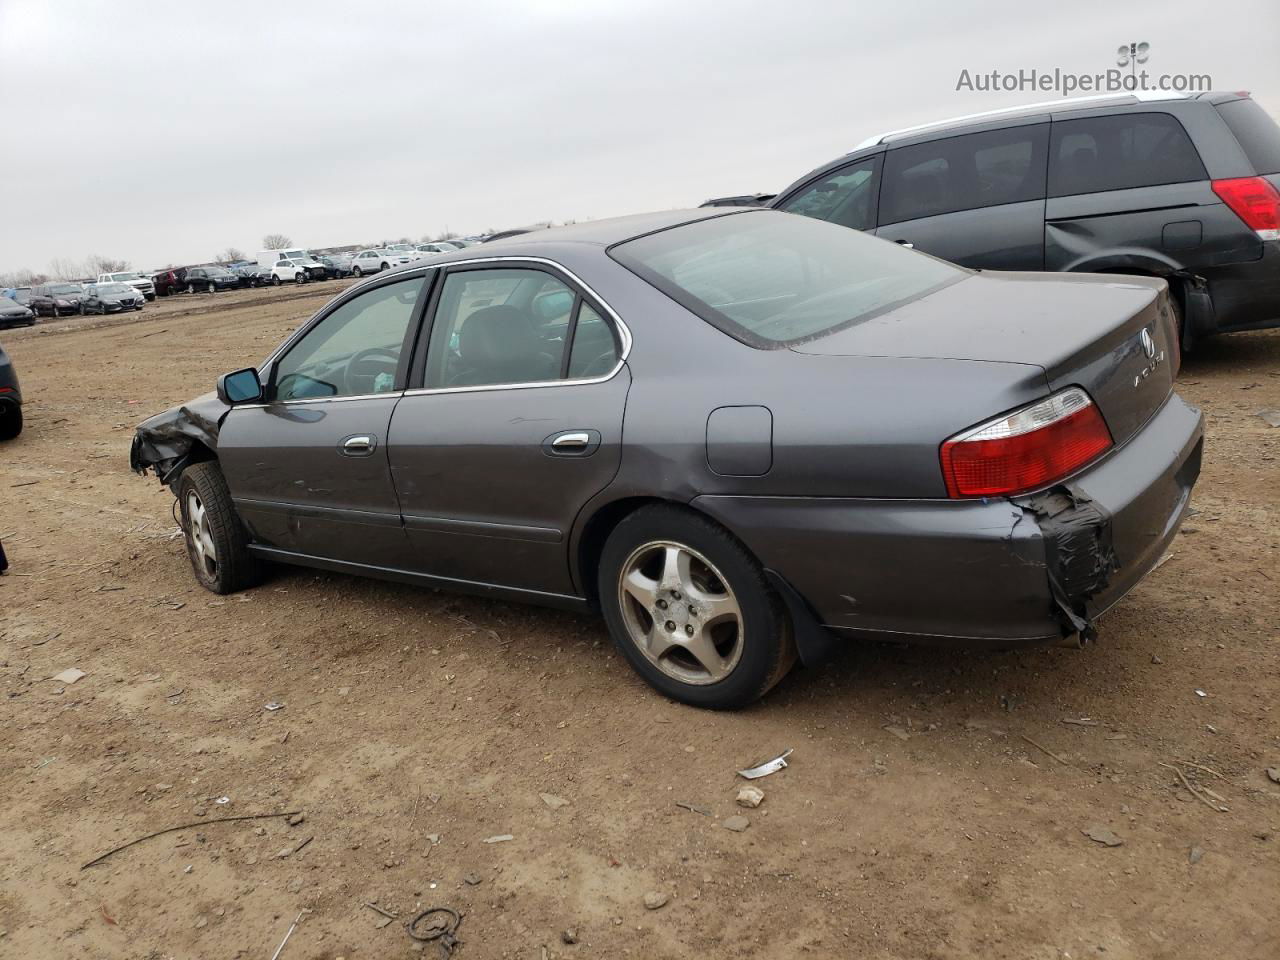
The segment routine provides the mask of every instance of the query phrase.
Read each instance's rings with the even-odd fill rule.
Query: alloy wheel
[[[685,684],[704,685],[724,680],[734,669],[743,654],[743,614],[733,590],[713,564],[692,548],[672,541],[653,541],[638,547],[622,566],[618,584],[619,603],[629,639],[658,670]]]
[[[188,523],[187,533],[195,561],[209,578],[216,578],[218,569],[217,553],[210,529],[206,510],[198,494],[193,490],[188,493],[186,504]]]

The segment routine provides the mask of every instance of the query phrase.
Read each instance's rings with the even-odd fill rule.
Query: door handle
[[[551,440],[551,446],[553,450],[565,452],[585,449],[590,443],[591,439],[590,434],[584,431],[562,433]]]
[[[912,242],[905,240],[897,240],[896,243],[908,249],[914,249],[914,245]]]
[[[341,444],[340,451],[345,455],[355,457],[369,456],[376,449],[377,441],[373,435],[362,434],[348,437]]]

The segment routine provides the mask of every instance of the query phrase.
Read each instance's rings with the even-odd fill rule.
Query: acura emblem
[[[1140,339],[1145,354],[1148,359],[1154,358],[1156,351],[1156,347],[1149,328],[1144,328],[1141,332]]]

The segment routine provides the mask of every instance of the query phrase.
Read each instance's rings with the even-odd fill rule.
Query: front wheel
[[[281,278],[277,275],[272,275],[272,286],[279,286],[281,283]]]
[[[362,267],[357,266],[352,269],[352,276],[359,279],[362,275]]]
[[[639,510],[621,521],[607,540],[599,565],[598,594],[611,635],[634,669],[664,695],[694,706],[724,709],[746,706],[761,697],[786,675],[797,658],[790,623],[783,603],[769,585],[758,562],[734,536],[704,516],[682,508],[656,504]]]
[[[197,291],[193,283],[187,283],[186,290],[187,294],[193,294]]]
[[[216,291],[216,285],[212,282],[208,284],[207,291],[210,294],[214,294]]]
[[[300,284],[304,283],[307,279],[305,273],[299,272],[294,276],[295,283]]]
[[[232,593],[255,585],[261,580],[261,564],[248,550],[247,534],[234,508],[226,482],[216,462],[208,461],[188,466],[179,479],[177,488],[186,545],[193,572],[200,585],[217,594]]]
[[[380,266],[380,272],[388,270],[390,268],[390,264],[384,261]]]

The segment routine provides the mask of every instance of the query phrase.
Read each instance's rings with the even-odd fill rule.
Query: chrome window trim
[[[625,364],[633,343],[631,331],[614,308],[577,274],[559,262],[543,257],[511,255],[498,255],[440,262],[421,268],[423,278],[429,270],[446,269],[452,266],[489,263],[510,264],[537,264],[551,267],[567,276],[607,312],[619,334],[621,348],[618,361],[610,371],[598,377],[550,380],[533,382],[489,384],[459,387],[416,388],[378,394],[341,397],[304,398],[270,403],[236,405],[245,409],[263,409],[267,407],[367,399],[395,396],[421,396],[438,394],[588,385],[606,382],[615,377]],[[262,364],[260,371],[269,368],[297,340],[314,326],[314,316],[274,351]],[[393,278],[372,278],[388,283],[420,276],[416,270],[407,270]],[[351,288],[349,297],[333,305],[334,310],[353,297],[364,284],[358,284]]]
[[[383,393],[347,396],[329,396],[301,398],[268,402],[234,404],[231,410],[246,409],[265,409],[274,407],[322,403],[330,403],[389,398],[399,398],[405,396],[405,391],[388,391]]]

